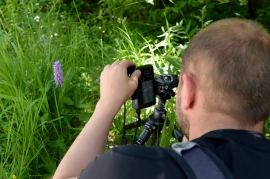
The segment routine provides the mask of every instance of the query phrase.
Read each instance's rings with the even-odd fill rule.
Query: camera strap
[[[181,143],[176,143],[172,145],[172,148],[166,148],[165,150],[176,162],[182,169],[188,179],[234,179],[233,175],[232,174],[221,160],[212,152],[208,149],[203,147],[200,147],[197,143],[193,142],[183,142]]]

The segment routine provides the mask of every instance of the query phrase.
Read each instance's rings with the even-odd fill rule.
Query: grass
[[[116,59],[130,59],[141,64],[146,63],[141,61],[143,50],[137,47],[139,41],[143,42],[142,38],[135,32],[129,32],[125,26],[118,25],[110,31],[99,25],[94,25],[87,21],[82,19],[71,17],[59,11],[57,2],[51,5],[45,13],[35,1],[29,3],[21,2],[10,2],[1,12],[3,17],[1,23],[2,27],[0,51],[1,55],[0,76],[0,155],[1,162],[0,167],[0,176],[7,178],[51,178],[57,165],[73,141],[89,118],[99,97],[99,75],[105,65],[112,62]],[[60,59],[64,73],[64,82],[62,86],[57,88],[54,83],[52,65]],[[120,144],[118,140],[121,135],[122,125],[121,111],[116,118],[121,118],[113,124],[111,132],[112,141],[107,145]],[[128,114],[135,113],[128,105]]]
[[[199,27],[191,27],[190,21],[180,21],[176,24],[171,24],[167,21],[162,28],[157,24],[148,22],[144,25],[142,20],[145,15],[146,11],[142,12],[134,8],[140,18],[140,23],[130,22],[121,16],[117,17],[113,14],[117,12],[124,15],[123,8],[127,9],[134,6],[138,8],[143,1],[129,2],[125,5],[117,8],[111,3],[107,14],[98,12],[97,16],[86,19],[80,18],[79,12],[72,15],[61,9],[61,1],[10,1],[0,9],[1,18],[0,23],[1,27],[0,36],[1,41],[0,50],[1,59],[0,74],[0,177],[7,178],[51,178],[59,162],[92,113],[99,96],[99,75],[105,65],[111,63],[117,59],[129,59],[140,65],[149,63],[154,64],[155,72],[159,75],[166,73],[178,74],[182,54],[189,40]],[[172,128],[177,125],[175,113],[175,99],[173,98],[166,103],[167,116],[170,121],[169,127],[164,127],[159,145],[168,146],[172,141]],[[123,107],[113,121],[108,140],[108,147],[120,145],[123,129]],[[64,73],[64,82],[61,88],[55,86],[53,74],[53,63],[60,60]],[[127,105],[127,124],[136,121],[136,114],[128,100]],[[153,111],[153,107],[141,111],[141,118],[147,118]],[[130,130],[126,133],[129,143],[133,141],[135,130]],[[161,30],[158,34],[149,32],[157,27]],[[203,26],[210,22],[201,18],[200,22]],[[268,121],[265,126],[265,135],[269,134]],[[117,1],[120,5],[123,1]]]
[[[75,21],[57,11],[57,9],[52,9],[46,13],[34,13],[32,8],[33,4],[27,4],[23,7],[13,3],[8,8],[9,15],[4,14],[4,19],[2,20],[1,43],[0,90],[0,114],[1,118],[0,127],[0,154],[1,152],[0,176],[7,178],[46,178],[52,176],[56,168],[58,162],[63,156],[68,147],[71,143],[89,117],[99,96],[99,75],[104,65],[113,61],[113,60],[108,54],[109,47],[103,44],[102,40],[96,37],[92,38],[93,32],[87,24]],[[54,83],[52,67],[54,62],[58,60],[61,61],[64,73],[64,85],[60,88],[56,88]],[[104,34],[93,28],[101,36]],[[2,11],[2,14],[7,12]]]

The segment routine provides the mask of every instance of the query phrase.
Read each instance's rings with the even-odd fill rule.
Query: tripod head
[[[155,78],[155,93],[158,98],[163,101],[165,105],[166,100],[170,99],[171,97],[175,96],[175,92],[172,89],[178,86],[178,80],[176,75],[165,74],[157,78]]]

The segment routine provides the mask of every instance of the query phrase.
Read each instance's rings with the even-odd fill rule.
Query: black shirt
[[[185,175],[182,170],[170,156],[161,148],[157,146],[149,147],[130,145],[115,148],[104,154],[99,156],[93,161],[82,171],[80,179],[90,178],[93,179],[140,179],[160,179],[171,178],[186,179]],[[270,141],[265,138],[262,134],[254,132],[241,130],[231,130],[228,129],[224,130],[218,130],[212,131],[194,140],[193,141],[209,149],[217,155],[224,163],[232,173],[236,179],[259,179],[270,178],[269,174],[270,166],[269,168],[270,160]]]

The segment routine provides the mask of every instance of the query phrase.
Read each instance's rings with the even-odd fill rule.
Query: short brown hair
[[[189,73],[195,77],[204,91],[205,102],[204,107],[208,112],[217,112],[230,115],[240,119],[243,125],[253,125],[269,117],[270,101],[270,36],[260,23],[249,20],[232,18],[230,19],[224,19],[213,23],[196,34],[190,43],[184,54],[181,66],[181,74]]]

